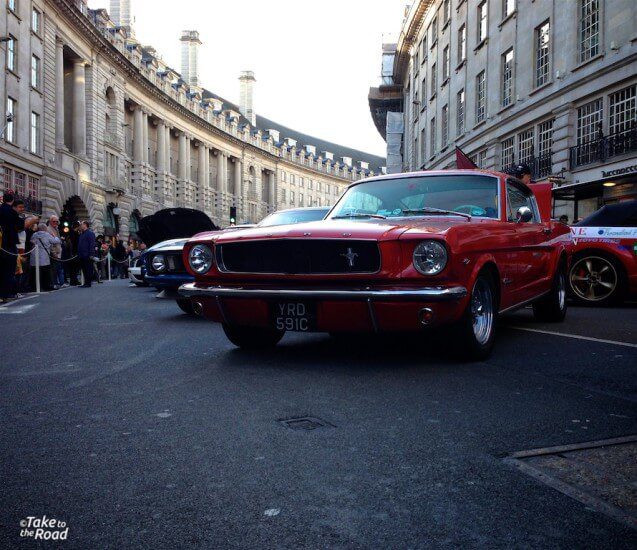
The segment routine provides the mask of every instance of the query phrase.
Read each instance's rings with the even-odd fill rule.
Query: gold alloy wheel
[[[576,297],[584,301],[593,302],[598,302],[609,298],[616,290],[619,282],[617,270],[610,260],[599,256],[587,256],[580,259],[574,263],[570,271],[570,275],[569,279],[571,288]]]

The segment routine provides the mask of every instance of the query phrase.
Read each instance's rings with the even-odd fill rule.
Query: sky
[[[289,0],[131,0],[136,37],[143,45],[152,45],[166,62],[176,70],[180,70],[180,35],[182,30],[198,30],[203,43],[199,53],[200,81],[204,87],[238,104],[239,96],[238,74],[242,70],[253,70],[257,80],[254,99],[256,112],[281,124],[311,135],[370,153],[385,156],[385,144],[372,122],[367,99],[369,87],[379,85],[382,41],[395,41],[399,31],[406,0],[321,0],[309,3]],[[109,0],[88,0],[91,8],[109,8]]]

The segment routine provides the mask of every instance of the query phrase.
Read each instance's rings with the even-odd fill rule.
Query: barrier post
[[[35,244],[32,252],[35,256],[35,280],[36,292],[37,294],[41,293],[40,270],[39,249],[39,245]]]
[[[84,271],[81,267],[80,270],[80,281],[81,285],[84,285],[85,283]],[[81,263],[81,260],[80,261]]]
[[[111,258],[110,251],[107,255],[107,262],[108,276],[108,280],[110,281],[112,280],[111,275]]]

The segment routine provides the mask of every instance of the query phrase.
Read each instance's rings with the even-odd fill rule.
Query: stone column
[[[134,151],[133,153],[135,162],[143,162],[144,155],[143,152],[144,143],[143,142],[143,113],[140,106],[136,106],[134,110]]]
[[[226,157],[225,153],[219,151],[217,157],[217,189],[218,193],[225,193],[225,165]]]
[[[235,203],[237,206],[240,202],[242,195],[242,169],[241,162],[239,158],[235,158],[234,165],[234,175],[235,187],[234,191],[235,199]]]
[[[73,75],[73,81],[74,85],[73,96],[73,148],[75,153],[82,156],[86,156],[86,91],[85,60],[77,60],[74,62]]]
[[[65,131],[64,86],[64,70],[63,43],[59,37],[56,41],[56,128],[56,146],[59,148],[65,148]]]
[[[149,160],[149,149],[148,128],[148,124],[149,120],[148,117],[148,113],[143,112],[143,120],[142,125],[143,131],[142,135],[143,139],[143,162],[148,164]]]
[[[165,152],[166,166],[166,170],[168,173],[172,173],[171,166],[171,128],[166,124],[164,128],[165,136],[165,145],[166,149]]]
[[[199,192],[203,193],[205,186],[206,162],[205,156],[207,152],[207,149],[203,143],[200,143],[198,149],[198,184]]]
[[[275,178],[275,172],[268,172],[268,195],[269,203],[272,209],[275,210],[277,205],[276,202]]]
[[[165,132],[166,127],[164,121],[159,121],[157,128],[157,164],[156,168],[158,174],[162,174],[167,171],[166,166],[166,130]]]
[[[178,179],[182,181],[187,180],[187,144],[187,138],[184,132],[181,132],[179,136],[179,160]]]

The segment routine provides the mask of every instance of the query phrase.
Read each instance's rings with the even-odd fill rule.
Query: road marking
[[[27,312],[36,307],[37,304],[27,304],[19,306],[12,306],[14,307],[6,306],[0,307],[0,314],[23,314]]]
[[[558,336],[601,343],[611,344],[633,348],[637,348],[637,344],[631,343],[597,338],[573,334],[563,333],[560,332],[543,330],[517,326],[511,326],[508,328],[537,333]]]

